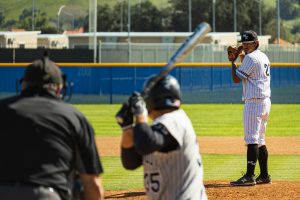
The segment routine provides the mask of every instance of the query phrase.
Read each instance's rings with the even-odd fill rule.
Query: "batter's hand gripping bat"
[[[167,64],[163,67],[159,74],[149,83],[147,88],[143,88],[145,89],[141,95],[144,97],[155,85],[160,79],[171,71],[178,63],[182,62],[185,58],[196,46],[205,36],[207,33],[211,31],[211,28],[209,24],[205,22],[202,22],[196,27],[194,31],[183,43],[173,55],[169,60]]]

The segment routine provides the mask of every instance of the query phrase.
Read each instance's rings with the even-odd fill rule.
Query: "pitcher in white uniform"
[[[250,30],[251,31],[245,31],[241,36],[241,40],[245,54],[241,66],[237,67],[233,61],[232,64],[232,78],[235,84],[242,82],[243,86],[243,94],[242,98],[245,103],[243,114],[244,140],[247,146],[247,171],[245,175],[236,181],[229,182],[235,186],[241,186],[271,183],[271,178],[268,172],[268,152],[265,140],[267,120],[270,112],[271,105],[270,96],[271,98],[270,79],[271,79],[270,72],[270,62],[267,56],[258,49],[259,43],[257,35],[254,31]],[[258,159],[260,167],[260,175],[255,179],[254,174],[255,166]]]
[[[123,106],[117,114],[117,120],[123,131],[121,145],[121,155],[123,166],[127,169],[135,169],[142,165],[144,168],[144,186],[148,199],[159,200],[206,200],[207,198],[203,182],[203,165],[196,136],[191,122],[185,112],[180,108],[181,102],[180,91],[180,87],[177,81],[174,77],[167,75],[160,80],[153,88],[144,95],[145,99],[138,93],[134,93],[129,99],[128,103],[124,103]],[[149,117],[153,119],[152,125],[148,125],[147,119],[149,112]],[[150,81],[156,77],[152,77],[145,83],[145,89]],[[135,123],[133,123],[133,116],[135,116]]]

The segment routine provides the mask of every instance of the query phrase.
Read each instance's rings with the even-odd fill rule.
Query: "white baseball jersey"
[[[268,58],[264,53],[259,50],[254,50],[254,51],[246,55],[240,67],[237,68],[236,73],[237,76],[242,79],[243,87],[243,99],[245,103],[243,115],[244,136],[244,140],[246,144],[254,144],[265,145],[265,139],[266,127],[269,114],[271,106],[270,95],[271,97],[270,82],[270,62]]]
[[[246,55],[240,67],[238,67],[236,71],[236,75],[241,79],[242,79],[243,87],[243,100],[255,99],[257,98],[261,99],[272,96],[271,95],[270,84],[270,62],[268,58],[264,53],[259,50],[254,50],[254,51]]]
[[[144,184],[148,199],[153,200],[206,200],[207,198],[203,182],[203,167],[201,157],[199,151],[199,147],[195,133],[191,122],[186,114],[183,110],[179,109],[170,113],[165,114],[155,119],[153,123],[155,124],[160,123],[164,125],[172,136],[176,139],[179,145],[179,148],[170,152],[165,153],[157,151],[148,155],[143,156],[144,176]]]

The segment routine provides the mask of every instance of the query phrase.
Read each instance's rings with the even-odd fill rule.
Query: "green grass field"
[[[242,123],[242,114],[243,104],[190,104],[181,106],[190,117],[193,123],[198,136],[243,136]],[[204,180],[233,180],[240,178],[241,174],[245,169],[246,155],[230,155],[208,154],[202,154],[204,169]],[[113,157],[109,156],[101,158],[105,172],[102,176],[106,190],[116,190],[135,189],[143,187],[142,176],[142,168],[132,171],[124,170],[119,157]],[[272,104],[267,133],[268,136],[279,136],[283,137],[294,136],[300,136],[300,104]],[[94,127],[98,136],[120,136],[120,129],[116,124],[114,116],[121,105],[74,105],[85,114]],[[270,173],[274,181],[300,181],[300,172],[297,163],[300,163],[300,155],[272,155],[269,159]],[[256,174],[258,174],[258,167],[256,167]]]
[[[182,106],[182,107],[189,116],[194,126],[197,136],[240,136],[243,134],[242,117],[243,104],[187,104]],[[300,104],[273,104],[272,106],[268,124],[267,131],[267,136],[300,136]],[[118,104],[111,105],[105,104],[90,105],[80,104],[82,105],[74,105],[85,114],[95,129],[96,134],[100,136],[120,136],[120,129],[115,120],[115,114],[121,106]]]
[[[203,154],[202,156],[204,168],[204,180],[234,180],[241,177],[243,171],[245,173],[246,160],[245,156],[237,155],[223,155],[207,154]],[[102,160],[105,172],[102,176],[104,184],[106,190],[121,190],[143,188],[143,182],[142,167],[138,168],[137,170],[131,171],[126,170],[121,167],[121,162],[119,157],[103,157]],[[300,173],[298,167],[295,163],[300,163],[300,156],[284,155],[272,155],[269,160],[270,172],[274,181],[300,181]],[[259,175],[258,166],[256,168],[256,174]]]

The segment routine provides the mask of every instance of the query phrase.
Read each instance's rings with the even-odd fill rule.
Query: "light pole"
[[[256,0],[256,1],[259,5],[259,35],[262,35],[262,26],[261,11],[261,4],[262,0]]]
[[[93,41],[94,57],[94,63],[98,62],[97,61],[97,10],[98,12],[97,8],[97,4],[98,6],[97,0],[93,0],[93,5],[94,9],[93,14],[94,19],[93,20],[93,25],[94,29],[93,34]]]
[[[127,15],[128,19],[128,58],[130,64],[131,61],[131,39],[130,35],[131,27],[131,7],[130,0],[128,0],[128,17]]]
[[[127,15],[128,21],[128,25],[127,23],[128,31],[128,40],[130,43],[131,38],[130,38],[131,24],[131,11],[130,0],[128,0],[128,17]]]
[[[36,30],[35,29],[35,0],[32,0],[32,31]]]
[[[124,1],[123,0],[119,0],[120,6],[120,12],[121,10],[120,15],[120,32],[123,32],[123,8],[124,2],[123,4]]]
[[[234,0],[234,32],[238,31],[237,30],[237,17],[236,14],[237,16],[236,9],[236,0]]]
[[[193,31],[192,30],[192,7],[191,3],[192,5],[191,0],[189,0],[188,4],[189,2],[188,6],[189,10],[189,32]]]
[[[213,14],[212,21],[213,19],[212,25],[213,23],[213,32],[217,31],[216,30],[215,25],[215,6],[216,0],[212,0],[213,5],[212,6]]]
[[[261,10],[261,1],[263,0],[259,0],[259,34],[262,35],[262,23]]]
[[[57,28],[59,32],[60,29],[60,15],[62,11],[62,10],[65,6],[66,5],[62,5],[62,7],[61,5],[57,14],[58,15],[57,24]]]
[[[280,0],[277,0],[277,31],[278,45],[280,44]]]

